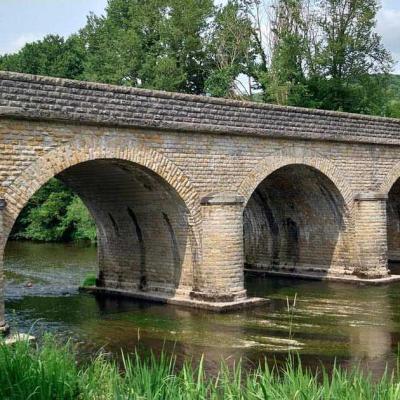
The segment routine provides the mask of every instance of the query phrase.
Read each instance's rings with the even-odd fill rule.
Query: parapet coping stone
[[[203,95],[196,95],[183,93],[146,89],[120,85],[116,85],[101,83],[38,75],[34,75],[0,70],[0,80],[6,79],[29,82],[41,83],[51,85],[82,89],[105,91],[109,92],[129,94],[136,94],[142,96],[167,99],[175,99],[192,102],[197,102],[255,109],[263,109],[287,112],[287,111],[304,114],[330,116],[369,121],[392,122],[396,123],[400,125],[400,119],[394,118],[360,114],[337,111],[280,105],[242,100],[220,98]]]
[[[320,140],[353,143],[367,143],[400,145],[400,119],[341,112],[285,106],[238,100],[215,98],[203,95],[175,93],[67,79],[0,71],[0,98],[3,102],[0,108],[0,118],[11,118],[46,121],[61,121],[65,123],[123,127],[128,127],[197,133],[206,133],[311,140]],[[90,107],[90,100],[82,103],[85,110],[75,108],[73,104],[64,107],[58,106],[50,96],[46,101],[46,86],[63,89],[71,90],[71,96],[77,95],[76,90],[83,90],[79,97],[91,96],[102,98],[103,106],[98,112]],[[114,109],[115,98],[122,94],[136,97],[125,112],[118,108]],[[42,91],[36,93],[36,89],[32,89],[32,101],[28,101],[29,89],[18,88],[18,82],[44,86]],[[141,114],[143,106],[135,113],[129,114],[131,109],[135,110],[135,101],[141,101],[148,102],[150,108],[148,113]],[[177,108],[188,108],[181,112],[172,105],[166,112],[162,105],[168,105],[168,101],[182,103]],[[45,108],[36,102],[44,96]],[[229,118],[233,114],[241,115],[235,122]],[[16,100],[9,101],[6,95],[13,95]],[[63,92],[63,99],[68,102],[68,96]]]

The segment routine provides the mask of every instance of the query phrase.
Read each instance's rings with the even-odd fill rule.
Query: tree
[[[213,0],[109,0],[105,16],[99,17],[92,15],[88,18],[87,26],[81,31],[81,36],[86,44],[87,56],[84,75],[86,79],[118,84],[199,94],[204,92],[204,83],[207,74],[205,44],[205,37],[213,7]]]
[[[210,34],[209,46],[208,47],[212,61],[212,65],[210,74],[206,82],[206,91],[213,96],[222,97],[236,97],[240,94],[244,94],[250,98],[252,94],[252,85],[250,79],[248,86],[240,79],[240,75],[250,77],[253,64],[255,63],[256,52],[253,34],[253,28],[250,20],[246,14],[246,10],[237,0],[229,0],[225,6],[219,8],[216,13]]]
[[[380,36],[375,32],[376,15],[379,8],[378,0],[242,0],[254,31],[253,35],[258,45],[258,51],[252,75],[262,92],[263,100],[283,104],[373,114],[385,115],[386,106],[385,95],[388,82],[387,78],[392,66],[391,56],[383,46]]]
[[[272,11],[270,21],[271,37],[270,42],[271,60],[269,68],[265,75],[265,81],[263,85],[265,92],[265,99],[274,103],[286,105],[304,106],[308,105],[308,98],[305,66],[310,42],[308,37],[309,21],[306,17],[305,9],[306,5],[304,0],[279,0],[272,7]]]
[[[389,78],[389,85],[387,89],[385,97],[387,100],[385,111],[386,116],[396,118],[400,118],[400,75],[390,75]]]
[[[78,79],[82,77],[84,64],[85,50],[82,41],[78,35],[72,35],[67,40],[57,35],[48,35],[41,40],[27,44],[17,53],[0,57],[0,69],[33,74],[44,75],[74,79]]]
[[[62,222],[62,228],[64,231],[64,235],[67,235],[67,240],[79,241],[82,240],[87,240],[93,243],[96,242],[97,234],[96,230],[96,226],[93,220],[86,207],[78,196],[74,196],[67,208],[66,212],[65,217]]]
[[[52,179],[34,194],[17,219],[11,234],[11,239],[20,239],[51,242],[52,241],[89,240],[93,242],[96,240],[96,228],[94,222],[87,209],[79,198],[63,184],[56,179]]]
[[[318,31],[318,36],[315,42],[308,44],[314,49],[311,72],[309,79],[309,89],[318,107],[322,108],[370,114],[382,114],[385,88],[387,83],[386,78],[391,69],[393,61],[388,51],[384,48],[380,37],[374,30],[376,23],[376,15],[379,8],[377,0],[319,0],[316,12],[316,20]],[[381,79],[376,79],[377,75],[381,75]]]

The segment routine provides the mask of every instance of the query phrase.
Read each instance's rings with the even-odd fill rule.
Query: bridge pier
[[[243,234],[243,213],[244,197],[233,193],[219,193],[206,196],[201,200],[202,214],[202,261],[197,270],[194,277],[194,288],[190,295],[192,299],[200,303],[215,304],[215,310],[223,311],[263,304],[268,300],[260,298],[248,297],[244,286],[244,275],[243,271],[244,261]],[[212,305],[209,309],[213,309]]]
[[[371,192],[358,194],[355,199],[355,274],[361,277],[370,279],[387,277],[389,275],[388,264],[387,225],[387,201],[388,197],[386,194]]]
[[[191,295],[195,299],[217,302],[234,302],[246,299],[246,292],[244,288],[244,281],[243,266],[244,262],[243,239],[243,210],[244,198],[235,194],[223,193],[204,197],[201,201],[203,222],[202,263],[195,277],[194,290]]]

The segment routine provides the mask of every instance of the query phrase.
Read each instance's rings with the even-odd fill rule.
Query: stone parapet
[[[367,143],[400,144],[400,120],[336,112],[230,100],[133,88],[8,72],[0,72],[0,116],[46,120],[57,120],[82,123],[159,129],[166,130],[182,130],[188,132],[202,132],[225,133],[232,135],[254,135],[264,137],[288,138]]]

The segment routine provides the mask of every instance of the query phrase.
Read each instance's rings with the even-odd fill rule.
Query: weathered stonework
[[[0,259],[0,336],[6,335],[9,331],[9,326],[6,324],[4,316],[5,315],[4,304],[4,283],[3,260],[3,256]],[[6,204],[4,200],[0,200],[0,248],[3,255],[6,240],[5,237],[3,225],[3,216]]]
[[[246,298],[243,276],[243,264],[249,270],[337,279],[354,277],[364,279],[380,278],[386,282],[389,275],[388,258],[400,262],[400,120],[269,105],[153,91],[4,72],[0,72],[0,198],[5,199],[3,236],[5,240],[20,212],[33,193],[51,178],[57,176],[73,189],[87,205],[97,223],[99,238],[99,289],[173,300],[179,298],[191,302],[243,302]],[[0,325],[4,324],[3,302],[0,298]],[[3,274],[0,267],[0,297]]]
[[[243,225],[242,220],[244,197],[233,194],[222,193],[204,197],[201,201],[203,214],[202,230],[202,263],[197,272],[196,281],[192,297],[209,301],[214,299],[218,301],[239,301],[247,296],[244,287],[243,265],[244,261],[243,246]]]

